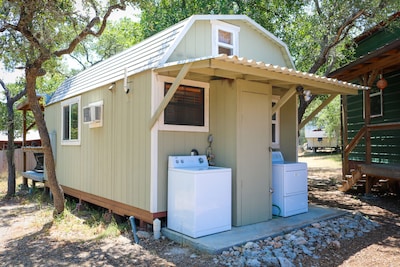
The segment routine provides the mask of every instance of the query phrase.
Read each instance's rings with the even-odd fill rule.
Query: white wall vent
[[[88,124],[89,124],[89,128],[102,127],[103,123],[103,101],[97,101],[99,102],[92,103],[87,106],[83,108],[83,123]]]

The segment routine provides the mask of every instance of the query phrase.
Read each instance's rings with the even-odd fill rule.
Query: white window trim
[[[81,131],[81,105],[81,98],[82,97],[78,96],[61,102],[61,144],[64,145],[80,145]],[[65,106],[69,106],[76,103],[78,104],[78,139],[74,140],[65,140],[63,139],[64,127],[64,118],[63,109]]]
[[[380,108],[381,106],[380,114],[378,114],[372,115],[370,110],[370,118],[382,117],[383,115],[383,90],[380,90],[372,94],[371,91],[369,97],[371,100],[371,97],[378,96],[380,96],[380,101],[381,103]],[[363,91],[363,118],[365,119],[366,110],[365,109],[365,91]]]
[[[162,112],[158,120],[159,124],[159,130],[166,131],[175,131],[198,132],[209,132],[209,83],[200,82],[196,81],[188,80],[182,80],[181,84],[184,85],[204,88],[204,126],[198,126],[178,125],[164,124],[164,112]],[[171,77],[162,76],[158,76],[158,104],[160,104],[164,97],[164,82],[170,83],[174,82],[175,78]]]
[[[271,147],[274,149],[279,149],[280,147],[280,117],[279,110],[277,110],[275,114],[276,114],[275,127],[275,142],[272,142],[272,135],[271,138]],[[273,95],[271,99],[272,103],[278,103],[278,102],[280,98],[279,96]],[[271,117],[271,121],[273,125],[274,123],[274,121],[272,119],[272,115]],[[272,129],[272,124],[271,126]]]
[[[232,48],[233,52],[233,55],[239,56],[239,35],[240,27],[230,24],[217,20],[211,20],[210,22],[212,25],[212,55],[215,56],[219,55],[218,48],[221,45],[228,48]],[[232,33],[233,35],[233,42],[232,47],[225,44],[219,42],[218,39],[218,31],[221,30]]]

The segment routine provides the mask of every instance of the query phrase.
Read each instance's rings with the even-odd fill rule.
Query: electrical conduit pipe
[[[135,219],[134,216],[130,216],[129,219],[131,224],[132,230],[132,231],[134,238],[136,244],[139,244],[139,240],[136,233],[137,232],[136,229]]]

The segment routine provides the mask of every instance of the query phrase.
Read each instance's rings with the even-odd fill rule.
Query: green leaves
[[[88,39],[82,42],[72,54],[72,57],[81,65],[83,69],[95,64],[132,46],[142,40],[139,22],[135,22],[128,18],[124,18],[118,21],[110,21],[107,26],[103,34],[98,38],[89,37]]]

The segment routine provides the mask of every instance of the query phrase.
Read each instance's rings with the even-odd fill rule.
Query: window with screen
[[[225,54],[228,55],[239,55],[239,44],[238,37],[240,28],[236,26],[226,23],[219,21],[212,21],[212,50],[213,55]]]
[[[160,118],[160,130],[183,131],[197,131],[204,132],[208,131],[209,117],[208,119],[209,109],[209,105],[208,101],[209,97],[209,84],[201,82],[187,80],[183,80],[175,92],[172,98],[169,102]],[[172,86],[174,78],[168,77],[160,77],[160,86],[162,86],[162,98],[168,93]],[[162,101],[161,97],[158,101]]]
[[[180,85],[166,108],[164,112],[164,124],[181,125],[204,126],[204,88],[190,86],[184,85]],[[173,83],[164,83],[164,93],[166,95],[172,84]]]

